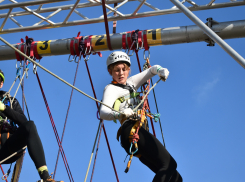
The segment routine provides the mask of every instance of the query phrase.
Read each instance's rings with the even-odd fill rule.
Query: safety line
[[[113,50],[111,46],[110,36],[109,31],[108,22],[106,10],[105,4],[105,0],[102,0],[102,6],[104,17],[105,26],[107,39],[107,43],[109,50]]]
[[[108,148],[110,155],[114,170],[117,180],[117,182],[119,182],[119,180],[116,169],[112,154],[109,143],[106,132],[104,125],[102,125],[102,126],[106,140]],[[88,66],[87,61],[85,61],[85,63],[89,77],[91,85],[94,95],[95,98],[97,99],[95,91],[92,80]],[[97,107],[97,108],[99,112],[99,106],[97,102],[96,103]]]
[[[164,147],[166,148],[166,146],[163,133],[161,122],[160,117],[159,118],[159,122],[158,120],[159,123],[162,136],[163,142]],[[157,102],[154,87],[153,89],[153,93],[156,107],[157,113],[159,113]],[[151,78],[151,83],[153,88],[153,83]]]
[[[4,159],[1,161],[0,160],[0,164],[1,164],[10,158],[21,152],[26,149],[27,146],[24,147],[16,152],[12,154],[8,157]]]
[[[62,144],[64,135],[67,121],[70,107],[73,94],[74,89],[72,88],[69,101],[68,107],[67,111],[64,125],[61,139],[61,146]],[[78,61],[75,73],[73,84],[74,87],[75,85],[76,79],[79,65],[81,58],[81,56],[80,56]],[[55,176],[57,168],[58,162],[60,151],[59,149],[58,151],[57,158],[55,168],[53,175],[53,179],[55,179]]]
[[[95,99],[84,92],[75,87],[66,81],[50,71],[38,63],[36,62],[32,59],[17,49],[1,37],[0,36],[0,40],[13,49],[23,56],[30,60],[31,62],[45,71],[61,81],[71,87],[78,91],[78,92],[95,101],[111,109],[112,110],[121,114],[123,114],[122,112],[118,111],[117,111],[109,106],[100,101],[96,99]]]
[[[138,50],[135,50],[137,60],[140,72],[142,72],[140,63],[138,54]],[[150,118],[151,123],[152,127],[153,135],[156,137],[154,126],[152,118]],[[148,109],[151,114],[149,103],[147,99],[147,101]],[[160,78],[157,83],[161,80]],[[145,88],[145,86],[143,85],[144,90]],[[139,105],[136,107],[139,107],[140,103]],[[150,88],[149,92],[151,90]]]
[[[96,152],[94,160],[94,162],[92,170],[90,182],[92,182],[92,180],[95,168],[96,161],[99,148],[100,141],[102,128],[104,124],[102,119],[101,122],[100,120],[101,125],[99,133],[99,137],[97,145]]]
[[[62,157],[65,165],[66,169],[69,179],[69,180],[74,182],[69,166],[64,152],[63,148],[61,144],[60,138],[59,138],[57,130],[51,113],[50,109],[48,105],[47,100],[42,87],[39,77],[37,72],[36,71],[36,76],[39,84],[42,95],[47,109],[49,116],[54,132],[54,134],[55,134],[58,145],[61,152]]]
[[[87,170],[85,177],[84,182],[86,182],[87,178],[91,163],[93,157],[94,151],[96,144],[98,136],[99,131],[101,134],[101,126],[103,125],[101,125],[103,121],[101,120],[100,120],[96,135],[92,151],[90,158],[89,164]],[[95,159],[94,162],[96,160],[97,154],[97,149],[96,151]],[[98,142],[99,144],[100,139],[100,135],[99,134],[99,138]],[[93,175],[93,170],[92,173]],[[98,144],[97,145],[98,148]]]

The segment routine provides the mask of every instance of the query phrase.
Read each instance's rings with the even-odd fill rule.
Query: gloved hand
[[[167,68],[160,68],[157,73],[160,78],[164,81],[166,81],[167,77],[168,79],[169,73],[169,72]]]
[[[3,102],[0,101],[0,111],[4,111],[6,107],[3,103]]]
[[[125,117],[128,118],[131,116],[135,115],[134,114],[133,110],[130,108],[126,108],[123,112]]]

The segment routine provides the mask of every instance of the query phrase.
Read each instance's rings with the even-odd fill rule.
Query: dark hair
[[[4,74],[2,70],[0,68],[0,83],[4,81]],[[2,78],[2,76],[3,76],[3,77]]]

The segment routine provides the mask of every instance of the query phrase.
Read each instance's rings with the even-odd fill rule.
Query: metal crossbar
[[[50,7],[43,8],[43,4],[65,1],[66,0],[44,0],[30,1],[18,3],[18,2],[14,0],[10,0],[13,4],[0,5],[0,10],[8,9],[8,12],[0,14],[0,18],[4,19],[0,27],[0,34],[12,33],[31,30],[40,30],[50,28],[55,28],[71,26],[89,24],[99,23],[104,22],[104,17],[103,15],[99,17],[92,11],[84,11],[84,13],[80,13],[79,9],[83,8],[94,8],[102,4],[101,0],[87,0],[90,2],[80,3],[80,0],[76,0],[74,4],[71,4],[59,6],[46,5]],[[168,9],[162,9],[158,8],[154,5],[149,4],[155,2],[152,0],[107,0],[105,2],[105,6],[108,10],[107,13],[108,21],[114,21],[148,17],[155,16],[171,14],[182,13],[176,6],[172,7]],[[214,4],[215,0],[208,0],[202,1],[203,5],[197,3],[191,0],[184,0],[180,2],[185,5],[189,10],[194,11],[206,10],[220,8],[232,7],[245,5],[245,0],[239,0],[235,1],[231,0],[222,0],[225,2],[219,3],[215,3]],[[25,26],[21,22],[22,20],[25,21],[27,15],[33,15],[41,19],[36,23]],[[54,16],[63,11],[70,11],[64,19],[58,17],[56,22],[49,20]],[[139,2],[134,4],[135,8],[133,8],[132,12],[126,15],[122,10],[130,8],[126,8],[132,6],[132,2]],[[9,19],[14,22],[16,26],[6,29],[3,27],[8,23],[7,20]],[[26,6],[32,6],[34,5],[39,5],[38,9],[31,9]],[[22,8],[25,11],[13,11],[16,7]],[[70,17],[74,13],[80,16],[76,19],[76,17]],[[49,13],[51,14],[45,17],[40,14],[44,13]],[[114,8],[109,5],[114,4],[117,3],[119,4]],[[109,16],[113,11],[116,15],[115,17],[112,13],[110,17]],[[17,21],[14,17],[18,17],[20,16]],[[150,12],[145,10],[151,8]],[[0,0],[0,3],[5,1]],[[144,6],[149,8],[143,8]],[[118,10],[120,7],[120,11]]]

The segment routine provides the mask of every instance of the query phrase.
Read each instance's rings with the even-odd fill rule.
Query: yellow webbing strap
[[[119,99],[117,99],[114,104],[114,107],[113,108],[117,111],[119,111],[119,109],[121,102]],[[112,121],[116,122],[114,123],[117,123],[116,119]]]

